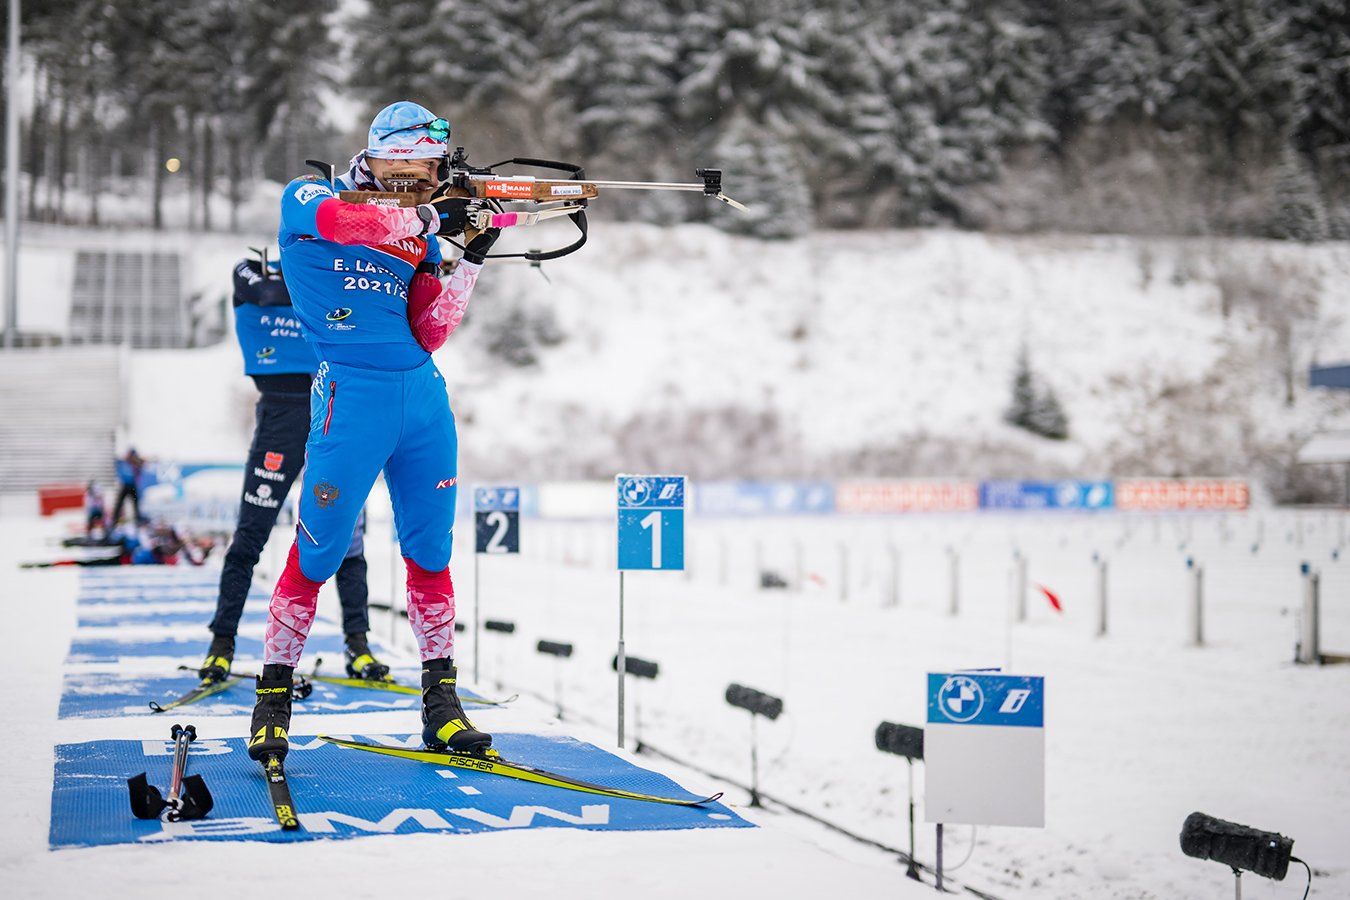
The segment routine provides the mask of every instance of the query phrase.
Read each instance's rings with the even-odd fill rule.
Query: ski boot
[[[282,665],[265,665],[262,674],[256,680],[256,703],[252,716],[248,753],[252,759],[265,762],[268,757],[274,756],[283,760],[288,750],[288,730],[290,725],[293,683],[293,668]]]
[[[382,663],[375,658],[369,647],[366,634],[362,633],[345,634],[345,648],[346,670],[350,678],[374,681],[391,681],[389,666]]]
[[[492,737],[488,734],[477,730],[469,720],[457,695],[456,686],[457,671],[449,658],[425,662],[422,674],[422,689],[423,707],[422,714],[424,743],[429,750],[489,756]]]
[[[215,634],[213,638],[206,657],[198,671],[199,676],[203,682],[215,683],[223,680],[229,676],[235,647],[235,637],[231,635],[225,635]]]

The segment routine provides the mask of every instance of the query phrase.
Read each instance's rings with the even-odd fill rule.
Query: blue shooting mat
[[[98,614],[82,613],[78,620],[78,628],[85,630],[113,629],[125,626],[160,626],[199,625],[205,628],[213,616],[216,605],[193,601],[189,604],[183,603],[187,608],[179,610],[165,609],[163,604],[119,604],[98,607]],[[247,606],[240,620],[240,626],[266,624],[269,606],[260,603]]]
[[[173,741],[99,741],[57,745],[49,843],[53,849],[118,844],[152,844],[187,840],[290,842],[384,834],[438,833],[459,834],[550,828],[616,831],[754,827],[720,803],[688,807],[605,797],[483,773],[339,748],[313,738],[293,737],[286,771],[302,828],[287,833],[277,826],[260,766],[247,757],[243,738],[211,739],[205,736],[193,745],[187,772],[202,775],[216,802],[207,819],[176,823],[135,819],[130,810],[126,779],[145,770],[151,783],[167,792]],[[501,734],[493,740],[504,757],[603,785],[671,797],[692,796],[669,778],[641,768],[596,747],[571,738],[524,734]],[[378,737],[379,742],[415,747],[421,736]]]
[[[218,566],[193,567],[189,566],[135,566],[131,567],[112,567],[105,569],[86,569],[79,571],[81,584],[96,586],[110,584],[160,584],[170,581],[181,584],[210,583],[213,579],[218,581],[222,569]]]
[[[106,718],[153,714],[148,704],[152,700],[164,705],[191,691],[199,682],[195,672],[174,672],[162,675],[134,675],[101,672],[97,673],[67,673],[64,677],[58,718]],[[329,714],[407,710],[415,718],[420,715],[421,701],[419,694],[406,694],[313,682],[313,691],[307,699],[295,701],[295,711],[310,714]],[[195,718],[251,714],[255,700],[252,682],[246,678],[236,678],[228,690],[168,712],[175,716]],[[459,695],[467,706],[482,706],[482,696],[462,688]],[[403,684],[418,685],[418,675],[399,672],[399,679]],[[258,666],[239,665],[237,671],[256,674]],[[346,675],[339,667],[329,673],[326,666],[324,672],[340,677]]]
[[[97,572],[93,569],[82,570],[79,584],[81,592],[148,590],[219,587],[220,569],[197,570],[189,574],[174,567],[110,567],[105,571]]]
[[[195,587],[168,586],[164,588],[127,590],[119,588],[114,590],[90,592],[82,590],[77,599],[78,605],[82,607],[101,607],[107,605],[154,603],[167,603],[177,601],[206,602],[214,603],[218,599],[219,589],[217,585],[204,585]],[[250,602],[267,604],[271,595],[261,591],[251,591],[246,599]]]
[[[90,632],[78,633],[72,641],[66,664],[105,664],[150,657],[174,658],[184,663],[198,664],[204,657],[210,642],[210,635],[205,626],[208,616],[197,621],[202,627],[200,638],[173,634],[162,636],[129,636],[112,633],[105,636],[99,631],[114,631],[110,629],[94,629]],[[311,634],[306,645],[306,658],[312,654],[331,655],[338,660],[342,659],[343,639],[339,634]],[[264,651],[262,639],[241,634],[236,637],[236,659],[261,659]],[[335,671],[324,674],[341,674]]]

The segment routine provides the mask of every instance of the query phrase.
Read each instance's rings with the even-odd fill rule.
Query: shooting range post
[[[925,819],[937,825],[937,878],[940,887],[942,867],[942,829],[945,824],[962,824],[1043,827],[1045,800],[1044,678],[1040,677],[973,673],[927,674],[928,709],[924,740],[926,790]]]
[[[619,630],[616,666],[618,681],[618,747],[624,747],[625,676],[624,609],[625,571],[681,571],[684,567],[684,528],[685,480],[684,476],[632,475],[616,475],[617,567],[619,571]]]
[[[474,503],[476,536],[474,562],[474,681],[478,681],[480,674],[479,666],[481,637],[480,592],[480,555],[519,554],[520,527],[519,522],[520,492],[518,486],[475,487],[473,495]]]

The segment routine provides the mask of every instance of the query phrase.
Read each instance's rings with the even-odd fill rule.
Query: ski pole
[[[183,807],[181,797],[184,777],[186,773],[187,758],[190,743],[196,738],[195,726],[189,725],[184,727],[176,724],[172,727],[171,736],[176,741],[168,800],[168,808],[167,817],[169,821],[177,821]]]

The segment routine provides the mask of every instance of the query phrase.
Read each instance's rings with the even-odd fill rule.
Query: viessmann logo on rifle
[[[486,193],[488,197],[508,199],[532,199],[534,190],[533,182],[510,180],[496,180],[486,182]]]

